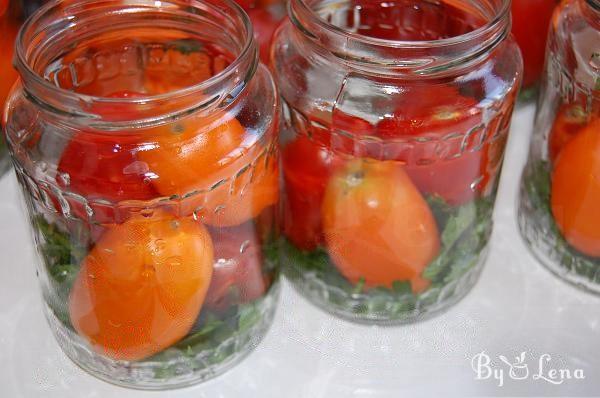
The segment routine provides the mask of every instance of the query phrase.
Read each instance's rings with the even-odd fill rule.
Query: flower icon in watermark
[[[509,360],[505,355],[498,355],[496,361],[493,361],[491,356],[484,351],[474,355],[471,359],[471,366],[474,372],[476,380],[494,380],[498,383],[498,387],[502,387],[507,379],[518,381],[531,379],[556,385],[560,385],[569,380],[581,380],[585,379],[585,374],[583,369],[579,368],[570,369],[553,365],[551,354],[543,354],[536,358],[525,351],[514,357],[514,360]]]

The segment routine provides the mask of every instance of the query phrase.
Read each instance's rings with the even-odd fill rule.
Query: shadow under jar
[[[371,323],[400,323],[418,320],[452,305],[474,286],[485,260],[492,223],[492,213],[501,163],[522,67],[518,48],[510,37],[509,1],[496,1],[352,1],[292,0],[289,9],[290,20],[277,31],[272,52],[275,78],[284,102],[285,127],[281,137],[283,178],[281,260],[284,271],[295,287],[314,304],[349,320]]]
[[[542,84],[528,162],[522,177],[518,220],[522,235],[536,257],[549,269],[560,277],[584,289],[600,294],[600,181],[598,177],[600,173],[600,0],[569,0],[561,3],[554,15],[549,35],[545,74]]]
[[[278,295],[275,211],[278,201],[278,160],[277,131],[280,107],[268,69],[258,64],[258,53],[247,16],[233,2],[185,1],[56,1],[44,7],[27,22],[18,40],[16,64],[23,82],[12,91],[7,108],[7,140],[22,190],[40,259],[38,270],[48,322],[63,351],[77,364],[99,378],[125,386],[147,389],[179,387],[213,377],[239,361],[262,339],[272,320]]]

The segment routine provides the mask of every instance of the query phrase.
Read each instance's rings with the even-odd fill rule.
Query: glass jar
[[[444,309],[462,298],[476,282],[485,259],[493,221],[491,217],[510,119],[520,81],[522,63],[517,46],[510,37],[509,1],[486,0],[475,6],[471,1],[433,2],[402,0],[394,3],[356,0],[292,0],[289,9],[290,19],[277,30],[272,51],[275,78],[284,102],[285,125],[282,134],[283,207],[280,258],[289,279],[302,294],[325,310],[354,321],[392,323],[412,321]]]
[[[600,183],[597,177],[600,172],[600,0],[567,0],[561,4],[554,15],[549,40],[545,74],[538,106],[528,162],[521,181],[519,215],[518,219],[522,235],[536,257],[553,272],[562,278],[580,287],[600,293],[600,213],[597,208],[600,201]]]
[[[49,324],[62,349],[75,363],[99,378],[125,386],[146,389],[178,387],[213,377],[239,361],[262,339],[272,320],[278,295],[275,211],[278,201],[278,133],[279,104],[269,71],[258,63],[258,51],[247,16],[231,1],[150,0],[73,2],[69,0],[50,3],[29,19],[17,44],[16,63],[22,82],[13,89],[6,108],[7,140],[24,197],[40,261],[37,270]]]
[[[275,30],[287,13],[285,8],[286,0],[235,0],[247,13],[252,23],[255,37],[259,45],[260,57],[262,62],[269,65],[269,53],[272,40]]]
[[[523,83],[523,94],[527,99],[535,97],[532,94],[536,92],[536,87],[540,79],[543,70],[546,47],[546,41],[551,18],[554,10],[560,0],[512,0],[512,32],[521,50],[524,64]]]

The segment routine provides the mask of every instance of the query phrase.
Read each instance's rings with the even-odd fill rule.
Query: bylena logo
[[[543,354],[536,358],[528,354],[526,351],[522,352],[512,360],[503,355],[498,355],[497,361],[493,361],[491,357],[484,350],[471,358],[471,366],[474,372],[476,380],[495,380],[501,388],[507,378],[511,380],[524,380],[531,379],[556,385],[560,385],[569,380],[582,380],[586,378],[583,369],[577,368],[578,369],[559,368],[552,364],[552,358],[550,354]]]

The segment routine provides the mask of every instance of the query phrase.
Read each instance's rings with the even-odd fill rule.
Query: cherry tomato
[[[554,124],[550,133],[549,142],[549,152],[550,160],[554,163],[563,147],[585,127],[588,119],[581,105],[577,104],[569,104],[565,105],[562,105],[558,111]]]
[[[334,174],[328,183],[323,203],[323,229],[329,253],[334,263],[340,271],[349,281],[355,283],[364,278],[367,287],[382,286],[391,287],[394,281],[411,281],[414,292],[422,290],[428,285],[421,276],[423,270],[439,253],[440,243],[437,225],[430,208],[404,170],[400,163],[392,161],[380,161],[355,159],[351,161],[342,169]]]
[[[278,27],[279,21],[272,13],[264,9],[252,9],[247,12],[253,25],[254,35],[259,45],[260,59],[267,66],[270,62],[270,48],[273,36],[276,29]]]
[[[210,284],[213,267],[213,248],[210,236],[202,224],[190,219],[176,218],[164,212],[157,211],[151,216],[134,216],[124,223],[110,228],[96,244],[84,260],[69,297],[69,310],[71,322],[77,332],[88,340],[95,350],[116,360],[140,360],[164,350],[186,335],[193,325],[200,311]]]
[[[208,308],[219,311],[225,310],[232,305],[243,304],[258,299],[265,293],[268,283],[262,272],[262,265],[263,259],[261,246],[256,229],[251,221],[237,227],[212,229],[210,230],[214,245],[215,259],[213,275],[205,303]]]
[[[554,9],[559,2],[556,0],[512,0],[512,32],[522,52],[524,63],[524,70],[523,87],[529,87],[538,81],[541,75],[545,59],[546,41],[551,19]]]
[[[557,159],[552,174],[551,206],[554,218],[559,229],[565,238],[574,248],[587,255],[594,257],[600,257],[600,213],[598,206],[600,199],[600,119],[595,119],[565,145]]]
[[[342,160],[324,147],[314,142],[305,135],[301,135],[284,147],[282,155],[282,163],[285,185],[285,193],[283,227],[285,236],[300,249],[307,250],[314,250],[322,241],[321,208],[326,187],[330,176],[336,168],[342,165]]]

